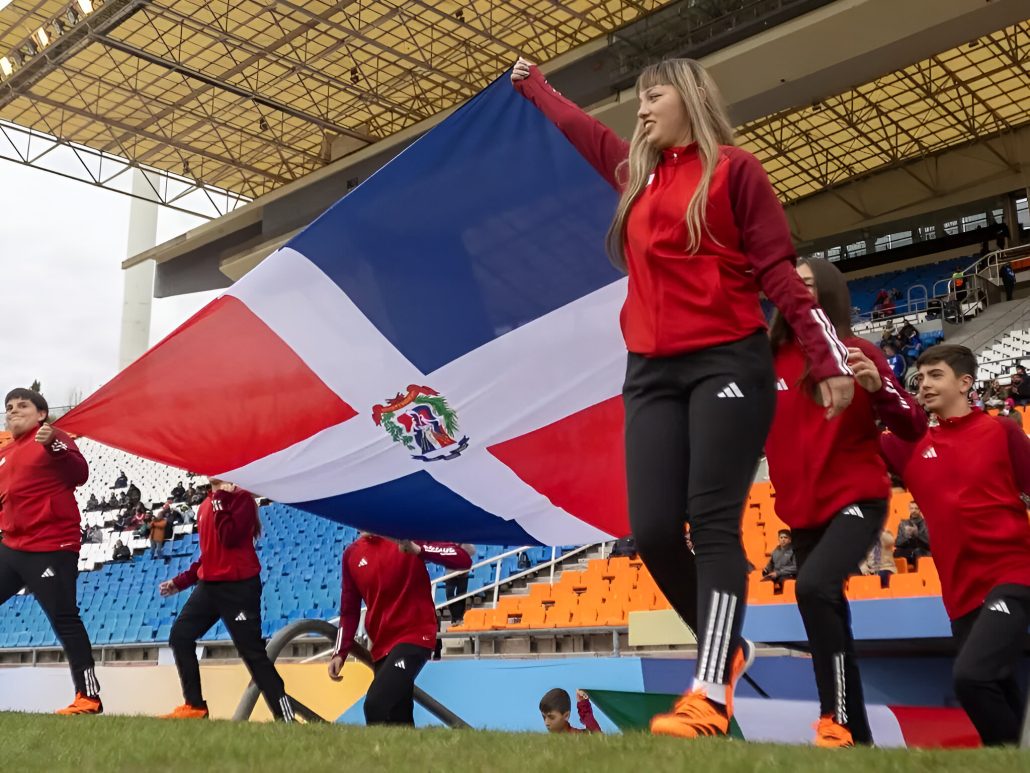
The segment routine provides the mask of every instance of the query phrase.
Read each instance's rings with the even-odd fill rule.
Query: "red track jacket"
[[[200,506],[198,512],[198,527],[200,538],[200,556],[186,571],[173,578],[173,582],[181,591],[199,581],[235,581],[249,579],[260,574],[261,567],[254,545],[258,524],[258,510],[252,494],[241,489],[232,492],[216,491],[209,495]]]

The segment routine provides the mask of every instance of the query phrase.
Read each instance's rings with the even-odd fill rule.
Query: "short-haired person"
[[[200,671],[196,651],[197,640],[221,619],[255,683],[262,693],[274,718],[281,721],[293,721],[294,713],[282,679],[266,652],[261,623],[261,565],[254,545],[262,529],[253,495],[228,482],[212,478],[210,494],[200,506],[198,517],[200,556],[185,572],[160,584],[161,596],[170,596],[194,585],[194,590],[173,624],[169,640],[178,671],[185,702],[163,718],[173,719],[200,719],[208,717],[209,711],[202,694]]]
[[[81,542],[80,514],[74,495],[75,488],[86,483],[89,475],[88,464],[69,435],[45,422],[50,414],[46,400],[35,390],[16,388],[5,396],[6,426],[14,440],[0,449],[0,528],[4,536],[0,548],[0,605],[25,588],[34,596],[48,618],[68,658],[76,695],[72,703],[57,714],[98,714],[103,712],[89,637],[80,617],[77,601],[78,556]]]
[[[623,396],[625,411],[624,437],[629,520],[640,556],[676,613],[697,634],[698,652],[693,683],[669,713],[652,718],[651,732],[687,738],[727,735],[733,711],[733,691],[754,651],[741,634],[747,599],[748,563],[740,540],[743,509],[775,410],[776,388],[760,292],[785,314],[808,359],[812,384],[822,394],[827,419],[841,412],[853,398],[854,385],[845,349],[795,272],[796,253],[783,209],[758,159],[734,145],[733,130],[716,83],[698,61],[672,58],[644,68],[637,80],[638,118],[629,143],[557,92],[531,63],[520,57],[510,73],[515,88],[543,113],[620,196],[606,242],[611,263],[628,274],[627,294],[620,319],[628,354]],[[697,571],[685,570],[691,559],[682,534],[689,518]]]
[[[774,319],[770,334],[779,386],[777,408],[766,448],[770,479],[776,492],[775,507],[778,517],[791,528],[793,552],[797,562],[796,599],[809,641],[820,707],[815,744],[831,748],[872,743],[853,640],[849,606],[844,594],[844,582],[856,571],[882,530],[892,485],[880,453],[878,420],[908,440],[917,440],[926,430],[925,412],[903,389],[880,349],[851,331],[850,296],[843,273],[827,260],[809,259],[799,262],[797,273],[819,302],[840,339],[849,347],[849,362],[861,387],[843,413],[828,423],[815,391],[808,362],[781,314]]]
[[[415,541],[398,541],[365,532],[343,552],[340,615],[340,624],[335,650],[328,667],[329,677],[335,681],[342,679],[343,665],[358,629],[362,599],[366,604],[365,627],[371,640],[374,677],[365,698],[364,711],[367,724],[389,724],[414,725],[414,681],[432,655],[436,643],[438,624],[426,562],[436,563],[452,570],[468,570],[473,563],[470,554],[458,544]]]
[[[571,708],[571,700],[568,692],[560,688],[553,688],[543,695],[539,704],[539,709],[546,728],[549,733],[601,733],[602,731],[593,714],[592,706],[588,696],[583,690],[577,690],[577,711],[583,728],[576,728],[570,724]]]
[[[942,344],[927,349],[917,360],[920,402],[939,419],[918,442],[910,443],[888,433],[880,439],[885,457],[916,500],[929,528],[933,557],[941,580],[943,602],[959,649],[952,672],[956,694],[986,746],[1018,742],[1025,703],[1015,678],[1030,617],[1030,524],[1022,494],[1030,493],[1030,441],[1015,423],[988,415],[970,406],[966,397],[976,378],[977,362],[972,352],[964,346]]]

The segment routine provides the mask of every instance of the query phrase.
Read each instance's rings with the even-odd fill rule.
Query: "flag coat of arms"
[[[159,462],[224,478],[266,497],[384,536],[496,544],[580,544],[624,535],[627,525],[620,389],[626,364],[618,320],[626,283],[603,254],[604,238],[617,195],[537,109],[515,92],[506,77],[498,80],[329,209],[326,213],[61,420],[63,429]]]

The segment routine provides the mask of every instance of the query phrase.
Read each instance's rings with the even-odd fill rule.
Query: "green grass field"
[[[217,721],[172,722],[146,718],[110,717],[68,718],[0,712],[0,770],[21,773],[30,771],[123,772],[177,771],[181,773],[283,771],[291,773],[357,771],[404,771],[549,773],[615,771],[626,773],[658,773],[662,771],[759,771],[763,773],[796,773],[803,770],[836,773],[975,771],[1003,771],[1013,773],[1030,768],[1030,754],[1015,750],[927,751],[862,749],[833,751],[725,740],[686,742],[637,734],[602,736],[557,736],[470,731],[390,729],[316,725],[291,726]]]

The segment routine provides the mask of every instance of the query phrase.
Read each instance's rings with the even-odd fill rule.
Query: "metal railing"
[[[337,626],[323,620],[306,619],[295,621],[281,628],[268,642],[266,649],[269,659],[274,663],[284,648],[299,637],[313,634],[321,636],[334,643],[337,635]],[[414,701],[450,728],[469,728],[467,723],[419,687],[414,686]],[[260,692],[256,684],[251,680],[242,697],[232,718],[237,721],[245,721],[250,717],[256,705]],[[310,721],[321,722],[328,721],[295,699],[289,698],[299,714]],[[371,656],[363,646],[355,641],[350,651],[350,655],[371,668],[373,663]]]
[[[437,635],[439,639],[471,639],[473,643],[473,657],[477,659],[481,658],[481,640],[486,639],[508,638],[513,635],[526,636],[538,635],[543,636],[568,635],[611,635],[612,639],[611,657],[621,657],[620,634],[628,634],[628,626],[615,627],[606,626],[604,627],[569,627],[565,628],[511,629],[453,632],[444,632]],[[581,656],[582,652],[570,653]]]

